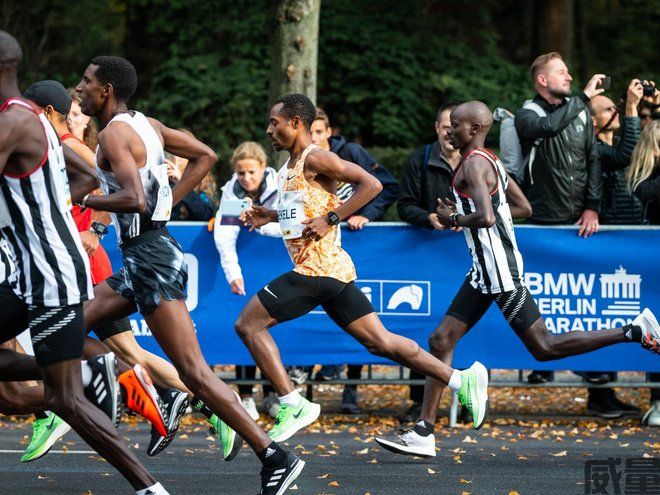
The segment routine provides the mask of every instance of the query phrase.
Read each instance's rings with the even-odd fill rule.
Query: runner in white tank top
[[[193,394],[191,405],[205,415],[221,439],[224,460],[232,460],[239,452],[243,438],[254,450],[264,465],[262,469],[262,494],[267,495],[283,493],[268,485],[271,472],[278,471],[284,478],[294,480],[305,464],[269,439],[244,409],[231,389],[216,376],[206,363],[200,349],[193,323],[185,304],[185,291],[187,271],[181,248],[163,226],[169,218],[171,207],[183,199],[209,172],[217,158],[211,149],[193,137],[128,109],[127,102],[136,88],[137,76],[131,63],[119,57],[96,57],[86,69],[83,79],[76,89],[80,93],[82,113],[98,117],[101,125],[96,160],[108,194],[89,197],[85,202],[92,208],[115,213],[125,267],[120,271],[95,288],[96,300],[86,308],[86,321],[98,322],[117,319],[138,309],[144,317],[155,338],[179,372],[184,384]],[[163,153],[165,149],[190,161],[176,187],[170,190],[165,172]],[[152,435],[153,446],[171,441],[171,436]],[[168,417],[177,419],[186,411],[184,406]],[[228,427],[231,422],[240,436]],[[105,92],[109,95],[103,99],[98,96]]]

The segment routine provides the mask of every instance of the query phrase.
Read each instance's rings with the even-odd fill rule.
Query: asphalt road
[[[323,425],[297,435],[288,444],[308,463],[289,494],[403,495],[478,494],[560,495],[585,494],[585,461],[609,458],[631,458],[660,458],[660,431],[624,425],[606,429],[606,423],[591,424],[584,418],[570,417],[538,428],[540,419],[526,419],[526,423],[509,425],[502,419],[477,432],[470,429],[442,430],[438,444],[438,456],[431,461],[397,456],[380,449],[370,440],[371,424],[381,424],[384,418],[362,418],[365,424],[325,421]],[[89,495],[134,494],[127,482],[108,464],[91,451],[75,434],[71,433],[55,446],[49,455],[33,463],[23,464],[18,462],[23,446],[21,442],[31,431],[30,424],[0,420],[0,493],[11,495]],[[148,442],[148,427],[142,423],[135,425],[121,424],[121,432],[146,466],[171,494],[210,494],[253,495],[259,491],[258,461],[246,447],[232,463],[222,462],[215,440],[208,436],[204,427],[197,425],[183,427],[179,438],[157,458],[149,458],[144,451]]]

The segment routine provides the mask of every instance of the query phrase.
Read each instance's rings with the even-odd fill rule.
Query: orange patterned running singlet
[[[341,247],[341,235],[339,226],[333,226],[330,232],[318,241],[300,237],[305,226],[299,223],[303,220],[323,216],[339,207],[340,201],[336,195],[310,185],[304,177],[304,164],[308,154],[319,147],[312,144],[305,149],[293,168],[289,168],[289,159],[280,170],[278,176],[279,203],[278,210],[278,217],[286,247],[295,266],[294,271],[303,275],[332,277],[345,283],[349,283],[357,278],[355,268],[350,257]]]

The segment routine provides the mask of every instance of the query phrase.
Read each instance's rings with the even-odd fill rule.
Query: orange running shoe
[[[125,372],[119,376],[118,380],[123,389],[124,393],[125,404],[128,409],[140,415],[149,421],[158,432],[163,436],[167,436],[167,413],[164,405],[155,388],[151,379],[144,369],[137,363],[131,370]]]

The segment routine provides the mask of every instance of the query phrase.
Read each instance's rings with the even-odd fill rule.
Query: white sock
[[[279,398],[280,404],[285,404],[289,406],[295,407],[299,404],[302,399],[302,397],[297,390],[290,393]]]
[[[82,360],[81,363],[82,378],[83,386],[86,387],[89,385],[92,379],[92,371],[90,366],[88,365],[86,360]]]
[[[449,388],[454,391],[458,391],[461,387],[462,383],[462,379],[461,372],[458,370],[454,370],[448,384]]]
[[[136,495],[145,495],[149,494],[158,495],[170,495],[159,482],[152,486],[144,489],[136,491]]]

